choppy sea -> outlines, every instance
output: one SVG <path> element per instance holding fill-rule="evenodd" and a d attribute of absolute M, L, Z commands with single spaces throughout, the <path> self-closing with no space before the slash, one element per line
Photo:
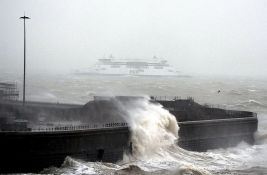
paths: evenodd
<path fill-rule="evenodd" d="M 144 106 L 141 111 L 130 110 L 134 120 L 133 129 L 136 134 L 134 138 L 139 147 L 139 152 L 134 157 L 124 156 L 124 159 L 116 163 L 88 162 L 67 157 L 60 168 L 51 167 L 43 170 L 42 173 L 51 174 L 86 174 L 90 175 L 94 174 L 123 175 L 127 174 L 136 175 L 164 174 L 179 175 L 195 175 L 208 174 L 241 175 L 267 174 L 267 79 L 239 77 L 240 78 L 222 77 L 206 77 L 200 76 L 172 78 L 174 77 L 143 77 L 121 76 L 117 77 L 111 76 L 96 76 L 67 74 L 55 75 L 35 75 L 27 76 L 26 100 L 62 103 L 72 103 L 83 104 L 93 99 L 94 96 L 103 95 L 107 95 L 111 96 L 118 95 L 161 96 L 161 98 L 168 98 L 171 96 L 178 96 L 182 98 L 193 97 L 196 102 L 227 109 L 246 110 L 258 113 L 259 125 L 258 131 L 256 134 L 256 145 L 251 145 L 241 143 L 235 147 L 223 149 L 210 150 L 206 152 L 190 152 L 178 147 L 175 143 L 178 138 L 175 132 L 180 128 L 173 127 L 174 132 L 166 131 L 164 126 L 174 122 L 167 112 L 159 106 L 154 106 L 145 102 L 138 104 Z M 18 88 L 22 87 L 22 78 L 11 74 L 1 74 L 0 81 L 6 81 L 17 82 Z M 157 139 L 161 139 L 165 140 L 159 144 Z M 147 114 L 144 116 L 137 116 L 141 114 Z"/>

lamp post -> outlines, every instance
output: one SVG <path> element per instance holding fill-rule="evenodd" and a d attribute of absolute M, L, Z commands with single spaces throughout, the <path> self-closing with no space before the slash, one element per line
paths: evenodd
<path fill-rule="evenodd" d="M 23 84 L 23 106 L 25 103 L 25 85 L 26 71 L 26 28 L 25 23 L 26 19 L 30 19 L 30 18 L 24 15 L 25 16 L 19 18 L 24 20 L 24 69 Z"/>

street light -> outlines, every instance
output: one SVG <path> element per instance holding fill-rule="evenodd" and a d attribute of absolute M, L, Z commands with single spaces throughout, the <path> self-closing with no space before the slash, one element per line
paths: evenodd
<path fill-rule="evenodd" d="M 25 23 L 26 19 L 30 19 L 30 18 L 24 15 L 25 16 L 19 18 L 24 20 L 24 70 L 23 85 L 23 106 L 25 103 L 25 85 L 26 71 L 26 30 Z"/>

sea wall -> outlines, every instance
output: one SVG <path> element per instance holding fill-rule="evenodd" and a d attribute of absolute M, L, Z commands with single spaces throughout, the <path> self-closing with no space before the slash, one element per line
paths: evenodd
<path fill-rule="evenodd" d="M 195 121 L 179 122 L 180 129 L 179 132 L 179 139 L 178 144 L 183 148 L 194 151 L 205 151 L 209 149 L 220 148 L 224 148 L 234 146 L 243 141 L 244 141 L 250 144 L 254 144 L 254 134 L 257 130 L 258 120 L 256 116 L 252 117 L 238 118 L 207 120 Z"/>
<path fill-rule="evenodd" d="M 21 102 L 0 102 L 0 118 L 7 117 L 10 121 L 1 119 L 2 123 L 8 123 L 15 119 L 26 119 L 32 122 L 38 123 L 40 118 L 44 118 L 48 121 L 70 121 L 77 120 L 88 126 L 93 124 L 93 128 L 87 128 L 82 126 L 74 127 L 70 130 L 63 130 L 68 126 L 47 128 L 45 131 L 41 130 L 10 132 L 7 130 L 0 132 L 0 138 L 1 142 L 0 147 L 0 173 L 9 172 L 37 172 L 46 167 L 52 166 L 60 166 L 63 162 L 66 156 L 69 156 L 87 161 L 99 161 L 114 162 L 122 159 L 124 150 L 131 152 L 130 134 L 131 134 L 127 125 L 116 125 L 119 123 L 125 123 L 125 119 L 122 117 L 125 113 L 112 101 L 93 101 L 89 102 L 83 106 L 79 105 L 63 104 L 55 104 L 35 102 L 30 102 L 23 106 Z M 254 134 L 257 130 L 258 123 L 257 114 L 246 111 L 241 111 L 225 110 L 217 108 L 213 108 L 195 103 L 191 98 L 186 100 L 164 101 L 152 101 L 156 103 L 160 103 L 176 117 L 180 128 L 178 143 L 182 148 L 195 151 L 205 151 L 209 149 L 231 147 L 243 141 L 252 144 L 254 143 Z M 112 124 L 106 126 L 106 123 Z"/>
<path fill-rule="evenodd" d="M 129 131 L 127 127 L 117 127 L 113 128 L 107 128 L 84 130 L 69 131 L 37 132 L 0 132 L 0 138 L 1 142 L 0 147 L 0 173 L 11 172 L 37 172 L 46 167 L 52 166 L 59 166 L 63 163 L 66 156 L 70 156 L 74 158 L 78 158 L 87 161 L 96 161 L 115 162 L 123 158 L 123 152 L 129 149 Z"/>

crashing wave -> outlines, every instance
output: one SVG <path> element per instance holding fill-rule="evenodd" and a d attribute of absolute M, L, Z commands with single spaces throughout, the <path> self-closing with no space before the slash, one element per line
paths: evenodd
<path fill-rule="evenodd" d="M 150 102 L 147 97 L 135 100 L 124 103 L 119 102 L 119 106 L 125 113 L 125 119 L 129 124 L 131 133 L 131 137 L 133 157 L 137 159 L 144 159 L 145 157 L 149 157 L 159 153 L 163 149 L 176 143 L 178 136 L 178 130 L 179 128 L 175 117 L 168 111 L 162 107 L 162 105 Z"/>

